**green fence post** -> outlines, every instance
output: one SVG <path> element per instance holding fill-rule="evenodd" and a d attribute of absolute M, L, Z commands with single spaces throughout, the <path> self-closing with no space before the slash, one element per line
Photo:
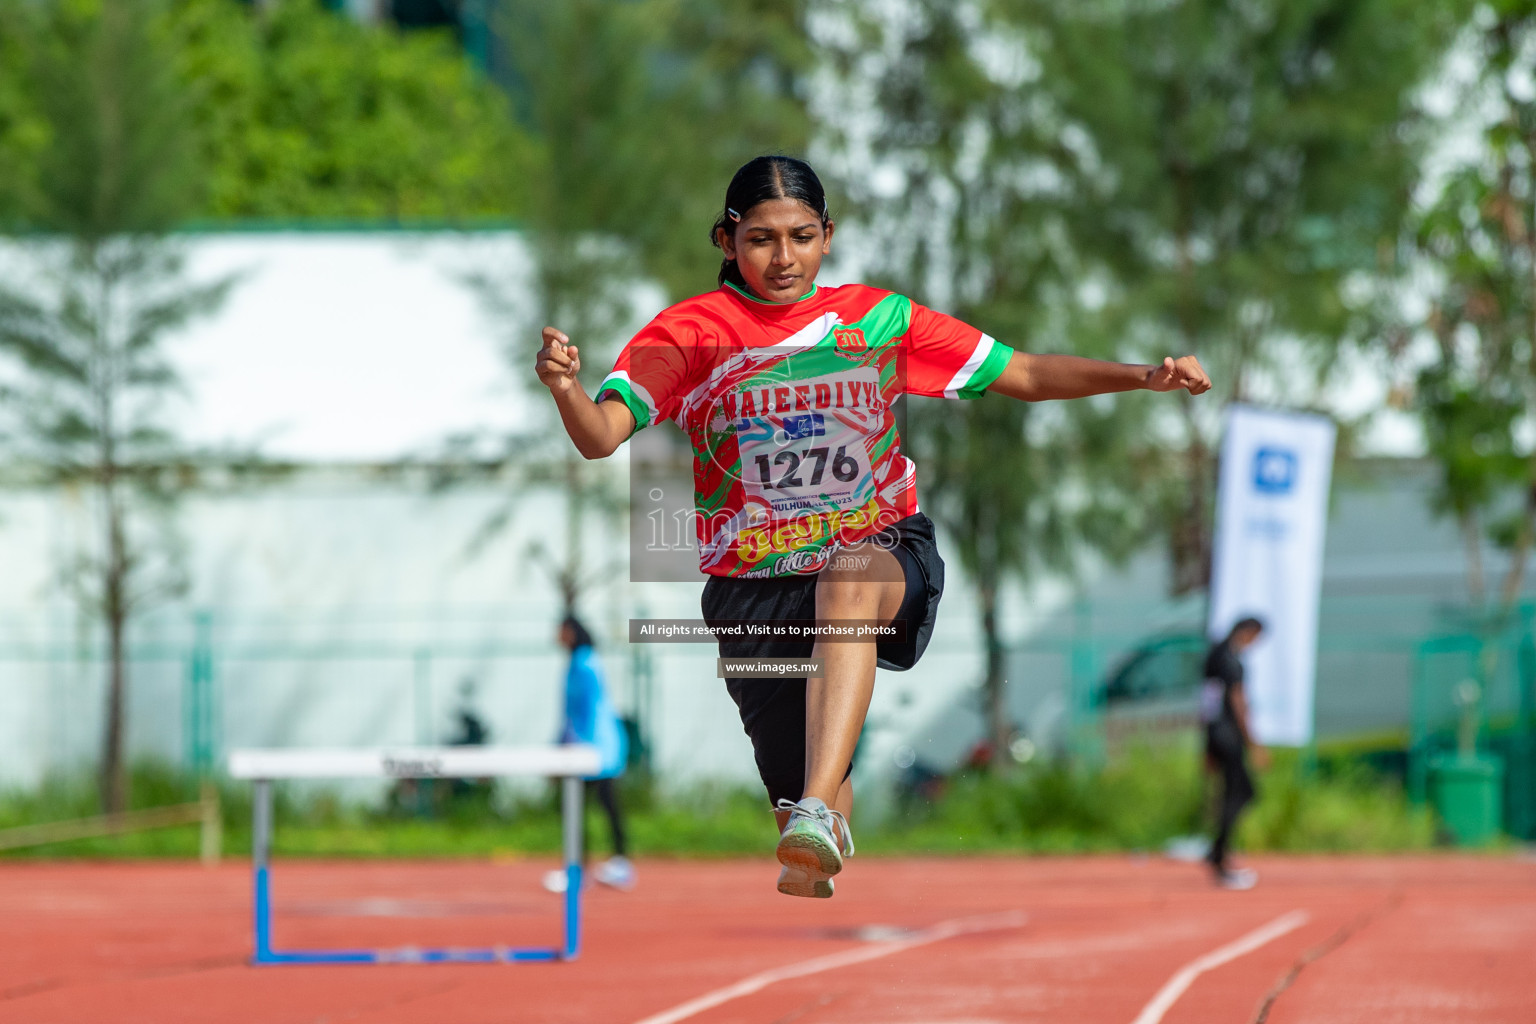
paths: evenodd
<path fill-rule="evenodd" d="M 1520 629 L 1515 664 L 1515 719 L 1510 740 L 1510 758 L 1506 768 L 1509 791 L 1509 810 L 1508 829 L 1511 835 L 1524 840 L 1536 839 L 1536 762 L 1536 746 L 1533 742 L 1533 732 L 1536 728 L 1536 665 L 1536 643 L 1533 639 L 1532 623 L 1533 609 L 1529 602 L 1523 602 L 1519 610 Z"/>
<path fill-rule="evenodd" d="M 630 670 L 636 750 L 631 751 L 631 762 L 640 772 L 649 773 L 652 768 L 652 746 L 654 679 L 654 668 L 650 646 L 643 644 L 630 644 Z M 647 610 L 643 606 L 637 609 L 636 618 L 648 618 Z"/>
<path fill-rule="evenodd" d="M 199 610 L 193 616 L 193 636 L 188 662 L 184 726 L 185 732 L 185 752 L 189 769 L 200 778 L 207 778 L 214 764 L 215 730 L 214 656 L 213 645 L 213 615 L 208 610 Z"/>
<path fill-rule="evenodd" d="M 1092 624 L 1091 606 L 1085 598 L 1079 596 L 1074 605 L 1073 633 L 1070 642 L 1071 681 L 1069 739 L 1071 753 L 1076 758 L 1095 765 L 1104 758 L 1104 743 L 1099 728 L 1102 716 L 1101 709 L 1096 706 L 1097 686 L 1096 655 Z"/>
<path fill-rule="evenodd" d="M 1410 698 L 1410 740 L 1408 754 L 1408 793 L 1410 801 L 1416 807 L 1422 807 L 1427 799 L 1427 740 L 1428 728 L 1427 719 L 1428 661 L 1432 641 L 1422 641 L 1416 647 Z"/>

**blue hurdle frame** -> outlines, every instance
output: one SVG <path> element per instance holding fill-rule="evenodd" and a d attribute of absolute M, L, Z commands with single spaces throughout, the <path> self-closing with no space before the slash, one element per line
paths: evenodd
<path fill-rule="evenodd" d="M 561 947 L 423 948 L 410 947 L 380 950 L 279 950 L 273 948 L 270 882 L 270 857 L 273 826 L 272 779 L 253 779 L 253 825 L 252 856 L 254 872 L 254 964 L 496 963 L 571 961 L 578 956 L 580 942 L 582 870 L 581 857 L 583 798 L 583 778 L 562 777 L 562 809 L 563 855 L 567 884 L 564 901 L 564 933 Z"/>

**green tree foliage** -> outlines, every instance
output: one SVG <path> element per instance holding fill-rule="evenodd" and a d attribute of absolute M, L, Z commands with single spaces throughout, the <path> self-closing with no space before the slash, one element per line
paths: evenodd
<path fill-rule="evenodd" d="M 725 186 L 738 166 L 761 152 L 802 151 L 810 130 L 801 95 L 811 56 L 801 28 L 804 4 L 748 0 L 568 0 L 560 3 L 504 3 L 495 22 L 508 50 L 506 76 L 520 118 L 538 143 L 541 160 L 531 186 L 532 204 L 525 222 L 534 260 L 531 305 L 520 300 L 529 283 L 511 272 L 481 275 L 476 286 L 509 326 L 504 352 L 515 373 L 528 380 L 541 325 L 558 325 L 581 349 L 584 379 L 590 388 L 605 371 L 635 318 L 634 289 L 642 282 L 659 282 L 669 300 L 714 288 L 719 256 L 709 243 L 709 230 L 721 210 Z M 522 462 L 537 479 L 556 482 L 567 494 L 567 549 L 558 556 L 546 554 L 568 604 L 574 604 L 590 575 L 581 563 L 581 526 L 589 509 L 622 507 L 610 473 L 584 464 L 561 437 L 541 433 L 537 439 L 511 438 L 504 461 Z"/>
<path fill-rule="evenodd" d="M 124 645 L 131 615 L 145 602 L 176 587 L 178 574 L 167 544 L 165 511 L 185 482 L 173 465 L 180 447 L 163 425 L 163 404 L 180 383 L 161 345 L 166 335 L 221 302 L 229 282 L 188 283 L 176 252 L 159 239 L 195 207 L 198 175 L 187 106 L 176 74 L 161 0 L 74 0 L 28 11 L 26 82 L 48 134 L 36 154 L 40 172 L 25 217 L 42 231 L 17 246 L 24 258 L 0 286 L 0 350 L 19 370 L 5 406 L 13 452 L 52 481 L 83 486 L 92 497 L 100 526 L 98 541 L 69 579 L 105 627 L 107 650 L 106 712 L 100 768 L 100 794 L 105 810 L 122 810 L 128 801 L 125 755 L 128 670 Z"/>
<path fill-rule="evenodd" d="M 515 121 L 506 95 L 471 65 L 448 33 L 411 32 L 364 25 L 307 0 L 253 6 L 228 0 L 173 0 L 158 13 L 155 31 L 163 37 L 161 51 L 179 86 L 170 92 L 185 111 L 184 134 L 167 142 L 196 151 L 202 170 L 187 183 L 195 200 L 182 215 L 207 221 L 246 220 L 468 221 L 524 215 L 540 158 L 538 147 Z M 0 20 L 0 173 L 0 225 L 35 225 L 36 190 L 50 177 L 40 158 L 50 127 L 39 106 L 47 101 L 27 74 L 25 27 L 44 5 L 4 0 Z"/>
<path fill-rule="evenodd" d="M 528 182 L 539 158 L 537 149 L 513 121 L 506 97 L 465 59 L 451 35 L 366 26 L 324 9 L 317 0 L 294 0 L 250 6 L 223 0 L 178 0 L 175 22 L 181 45 L 175 61 L 192 98 L 200 148 L 207 166 L 206 200 L 198 212 L 208 218 L 459 219 L 521 215 L 528 209 Z"/>
<path fill-rule="evenodd" d="M 167 60 L 172 52 L 163 4 L 140 0 L 125 3 L 75 0 L 45 7 L 29 43 L 32 101 L 47 127 L 47 141 L 36 156 L 37 178 L 31 221 L 46 231 L 62 233 L 90 249 L 116 235 L 155 235 L 172 229 L 187 213 L 198 190 L 188 104 Z"/>
<path fill-rule="evenodd" d="M 848 187 L 871 225 L 876 276 L 891 286 L 945 309 L 1019 348 L 1113 355 L 1113 342 L 1065 316 L 1083 268 L 1070 244 L 1067 214 L 1050 159 L 1060 126 L 1045 115 L 1023 78 L 1028 63 L 1017 24 L 983 16 L 976 6 L 927 0 L 905 4 L 903 17 L 869 28 L 881 44 L 858 32 L 846 33 L 846 65 L 863 74 L 857 54 L 870 49 L 889 54 L 876 75 L 879 127 L 866 141 L 874 156 L 900 179 L 882 190 L 848 153 Z M 909 401 L 906 447 L 918 463 L 923 509 L 940 525 L 976 589 L 986 660 L 983 691 L 994 757 L 1005 757 L 1009 737 L 1000 602 L 1004 582 L 1073 573 L 1087 551 L 1120 559 L 1144 536 L 1149 522 L 1139 497 L 1160 463 L 1144 455 L 1145 395 L 1039 407 L 991 395 L 974 402 Z"/>
<path fill-rule="evenodd" d="M 653 108 L 639 116 L 648 140 L 631 174 L 630 212 L 619 224 L 637 246 L 650 276 L 661 283 L 670 299 L 677 300 L 714 287 L 721 255 L 709 243 L 709 230 L 721 211 L 726 186 L 738 166 L 763 153 L 805 154 L 814 127 L 805 102 L 818 57 L 805 27 L 809 0 L 674 0 L 658 8 L 665 20 L 653 38 Z"/>
<path fill-rule="evenodd" d="M 1024 32 L 1040 73 L 1030 88 L 1063 119 L 1053 162 L 1071 191 L 1071 244 L 1114 282 L 1104 317 L 1130 355 L 1197 352 L 1214 378 L 1217 399 L 1312 401 L 1344 342 L 1366 321 L 1343 294 L 1352 273 L 1373 271 L 1401 229 L 1422 149 L 1422 134 L 1414 130 L 1413 90 L 1433 71 L 1457 24 L 1459 5 L 1400 0 L 1184 0 L 1178 3 L 999 0 L 996 8 Z M 1203 587 L 1209 570 L 1216 419 L 1222 401 L 1185 399 L 1167 439 L 1185 457 L 1166 473 L 1162 498 L 1179 591 Z"/>
<path fill-rule="evenodd" d="M 1179 592 L 1205 585 L 1210 555 L 1215 441 L 1223 399 L 1312 399 L 1342 345 L 1367 319 L 1343 298 L 1350 275 L 1375 269 L 1379 248 L 1399 231 L 1420 152 L 1410 99 L 1449 39 L 1455 8 L 1400 0 L 1297 0 L 1145 2 L 1141 0 L 908 0 L 876 6 L 852 4 L 840 64 L 851 83 L 873 74 L 878 127 L 843 139 L 849 179 L 870 181 L 865 151 L 887 172 L 861 190 L 878 238 L 876 266 L 894 285 L 927 297 L 1022 348 L 1145 361 L 1191 352 L 1201 356 L 1220 389 L 1210 397 L 1171 396 L 1152 404 L 1144 395 L 1037 409 L 987 400 L 958 410 L 913 410 L 911 443 L 928 482 L 924 505 L 955 535 L 961 560 L 978 581 L 989 655 L 987 687 L 997 748 L 1003 738 L 1000 646 L 991 621 L 1001 580 L 1069 569 L 1084 550 L 1123 554 L 1153 525 L 1166 529 Z"/>
<path fill-rule="evenodd" d="M 712 288 L 719 257 L 707 240 L 730 176 L 741 163 L 762 152 L 803 151 L 811 127 L 801 97 L 812 54 L 800 30 L 804 4 L 743 0 L 634 0 L 617 4 L 600 0 L 575 0 L 559 4 L 506 4 L 499 22 L 510 51 L 512 88 L 519 99 L 520 115 L 538 141 L 543 158 L 528 219 L 539 248 L 541 316 L 580 317 L 605 280 L 651 278 L 674 300 Z M 582 237 L 604 239 L 599 252 L 583 249 Z"/>
<path fill-rule="evenodd" d="M 0 229 L 23 220 L 25 210 L 37 200 L 30 190 L 36 179 L 33 171 L 38 151 L 45 142 L 46 129 L 32 101 L 26 73 L 28 13 L 18 0 L 0 0 Z"/>
<path fill-rule="evenodd" d="M 1484 586 L 1479 548 L 1485 530 L 1515 555 L 1500 592 L 1506 605 L 1520 593 L 1536 522 L 1536 451 L 1523 438 L 1536 397 L 1536 75 L 1536 2 L 1507 0 L 1479 7 L 1464 38 L 1477 71 L 1447 124 L 1476 124 L 1480 129 L 1472 155 L 1450 168 L 1413 228 L 1411 266 L 1428 262 L 1433 283 L 1431 306 L 1424 326 L 1433 343 L 1418 375 L 1415 406 L 1425 427 L 1429 451 L 1441 469 L 1436 505 L 1457 518 L 1467 539 L 1471 590 L 1480 600 Z M 1515 515 L 1499 518 L 1496 503 L 1513 485 L 1523 496 Z M 1399 355 L 1414 360 L 1418 352 L 1403 351 Z"/>

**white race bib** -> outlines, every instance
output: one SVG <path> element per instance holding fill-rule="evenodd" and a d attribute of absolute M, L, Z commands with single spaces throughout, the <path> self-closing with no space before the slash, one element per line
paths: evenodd
<path fill-rule="evenodd" d="M 741 480 L 752 525 L 792 519 L 803 515 L 862 507 L 874 497 L 875 487 L 869 448 L 884 424 L 884 401 L 879 398 L 878 373 L 873 367 L 860 368 L 784 386 L 776 397 L 782 399 L 786 389 L 792 400 L 767 412 L 733 420 L 741 463 Z"/>

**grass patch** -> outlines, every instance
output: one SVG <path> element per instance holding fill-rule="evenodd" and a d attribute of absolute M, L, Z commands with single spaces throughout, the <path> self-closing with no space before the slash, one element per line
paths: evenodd
<path fill-rule="evenodd" d="M 557 854 L 562 846 L 558 788 L 552 784 L 535 796 L 511 795 L 497 787 L 472 787 L 456 795 L 446 782 L 435 782 L 423 794 L 394 792 L 380 805 L 345 801 L 331 791 L 310 789 L 303 796 L 288 784 L 274 785 L 275 856 L 390 858 Z M 761 852 L 775 835 L 765 796 L 753 789 L 706 786 L 666 799 L 647 780 L 627 777 L 620 785 L 631 847 L 644 855 L 727 856 Z M 0 853 L 0 859 L 60 859 L 196 857 L 199 849 L 199 826 L 190 825 L 57 843 Z M 37 788 L 0 793 L 0 829 L 93 816 L 100 812 L 94 779 L 88 771 L 51 777 Z M 133 766 L 130 810 L 197 801 L 198 783 L 172 766 L 154 761 Z M 247 856 L 251 846 L 251 785 L 228 781 L 220 784 L 224 855 Z M 610 843 L 606 819 L 594 801 L 587 801 L 588 840 L 597 855 L 607 854 Z"/>
<path fill-rule="evenodd" d="M 1172 838 L 1206 831 L 1209 788 L 1194 745 L 1126 750 L 1104 766 L 1041 764 L 1006 772 L 965 772 L 951 778 L 937 799 L 900 801 L 884 822 L 862 821 L 858 833 L 860 851 L 873 854 L 1068 853 L 1159 850 Z M 561 846 L 557 787 L 518 797 L 491 786 L 453 794 L 443 782 L 425 797 L 398 793 L 380 807 L 345 801 L 322 789 L 302 798 L 289 786 L 276 787 L 275 853 L 280 856 L 400 858 L 556 854 Z M 1259 776 L 1260 798 L 1242 822 L 1238 846 L 1248 851 L 1401 851 L 1426 849 L 1437 840 L 1431 813 L 1410 807 L 1397 781 L 1367 766 L 1331 760 L 1323 771 L 1306 765 L 1291 751 L 1278 751 L 1273 768 Z M 765 797 L 755 788 L 702 787 L 683 794 L 664 795 L 643 779 L 626 778 L 620 786 L 632 847 L 639 855 L 680 857 L 762 855 L 772 844 L 773 826 Z M 196 857 L 199 837 L 196 825 L 41 846 L 0 855 L 7 859 Z M 0 794 L 0 828 L 87 816 L 97 813 L 94 782 L 87 773 L 49 779 L 37 789 Z M 133 807 L 150 807 L 196 800 L 197 783 L 167 764 L 146 763 L 133 769 Z M 221 787 L 225 855 L 247 856 L 250 844 L 250 786 L 229 782 Z M 588 840 L 599 857 L 608 851 L 607 825 L 594 802 L 588 802 Z"/>
<path fill-rule="evenodd" d="M 928 853 L 999 852 L 1074 853 L 1148 849 L 1198 829 L 1203 801 L 1197 760 L 1191 755 L 1136 748 L 1095 769 L 1063 763 L 1035 765 L 1003 772 L 973 771 L 954 776 L 938 800 L 908 802 L 868 840 L 871 852 Z"/>
<path fill-rule="evenodd" d="M 1423 850 L 1436 845 L 1436 818 L 1428 809 L 1411 807 L 1398 780 L 1384 777 L 1365 764 L 1332 764 L 1326 773 L 1305 772 L 1290 751 L 1278 753 L 1275 766 L 1260 779 L 1260 798 L 1239 825 L 1239 845 L 1249 850 L 1327 852 L 1389 852 Z"/>
<path fill-rule="evenodd" d="M 876 830 L 866 842 L 871 852 L 908 853 L 1018 852 L 1071 853 L 1160 850 L 1174 837 L 1208 832 L 1212 787 L 1193 743 L 1129 749 L 1107 764 L 1094 769 L 1062 763 L 1033 766 L 1004 773 L 974 772 L 954 776 L 941 799 L 903 806 L 895 820 Z M 1432 814 L 1410 806 L 1398 782 L 1362 764 L 1317 772 L 1292 751 L 1277 751 L 1272 768 L 1257 777 L 1261 796 L 1241 822 L 1238 844 L 1248 851 L 1402 851 L 1428 849 L 1436 839 Z"/>

